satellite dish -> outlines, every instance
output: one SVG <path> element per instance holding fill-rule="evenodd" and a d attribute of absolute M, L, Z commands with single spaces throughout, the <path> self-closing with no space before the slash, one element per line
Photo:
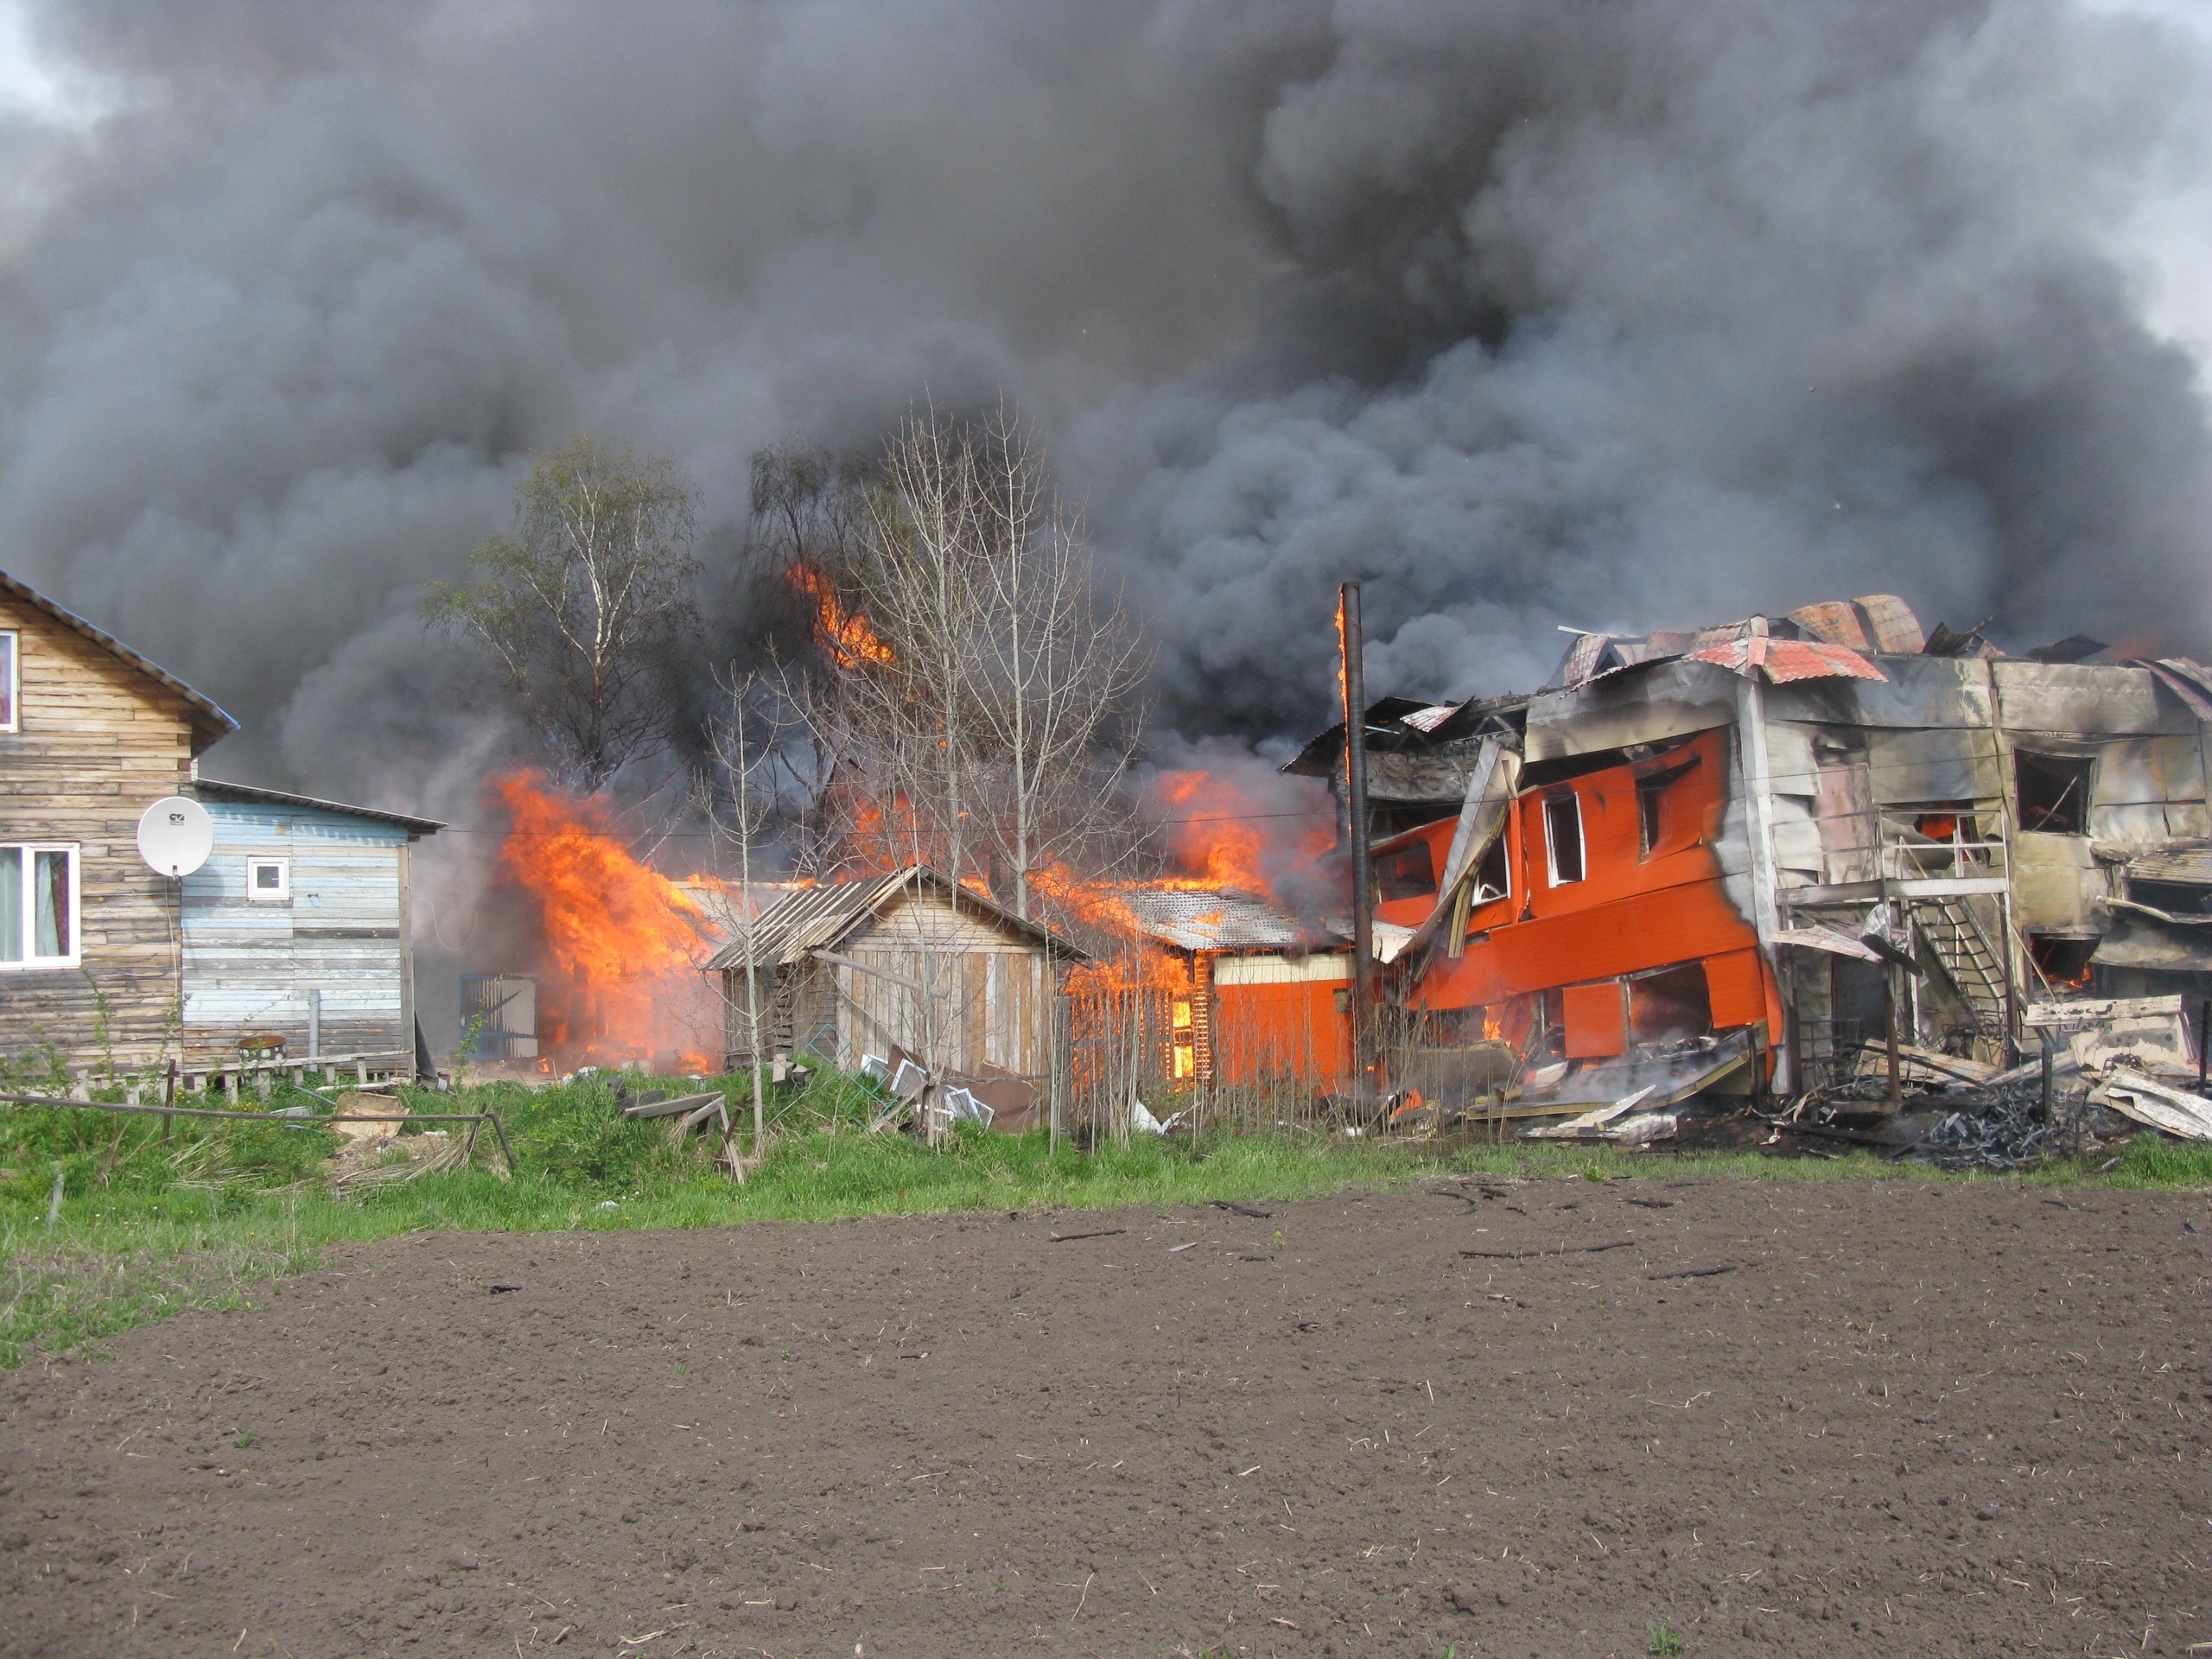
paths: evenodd
<path fill-rule="evenodd" d="M 213 820 L 202 804 L 187 798 L 169 797 L 154 803 L 141 817 L 136 839 L 143 860 L 159 874 L 178 878 L 198 871 L 213 851 L 214 832 Z"/>

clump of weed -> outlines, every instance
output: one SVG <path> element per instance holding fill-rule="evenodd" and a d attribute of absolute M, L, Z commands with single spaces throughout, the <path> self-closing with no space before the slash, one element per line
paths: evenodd
<path fill-rule="evenodd" d="M 1678 1656 L 1684 1652 L 1682 1637 L 1662 1621 L 1647 1625 L 1648 1653 L 1654 1656 Z"/>

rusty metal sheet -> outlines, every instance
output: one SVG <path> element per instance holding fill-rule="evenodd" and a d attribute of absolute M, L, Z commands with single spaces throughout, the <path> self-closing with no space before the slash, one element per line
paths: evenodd
<path fill-rule="evenodd" d="M 1657 742 L 1735 723 L 1737 677 L 1725 669 L 1683 658 L 1621 671 L 1583 686 L 1541 693 L 1529 702 L 1524 754 L 1529 763 L 1618 749 L 1636 743 Z"/>
<path fill-rule="evenodd" d="M 1836 679 L 1800 682 L 1771 689 L 1767 705 L 1768 718 L 1845 726 L 1889 728 L 1988 728 L 1996 723 L 1986 677 L 1988 664 L 1980 660 L 1910 657 L 1885 657 L 1880 664 L 1885 680 Z"/>
<path fill-rule="evenodd" d="M 1867 734 L 1869 782 L 1873 801 L 1884 804 L 1999 799 L 2005 794 L 1996 733 L 1967 728 L 1894 729 L 1874 729 Z"/>
<path fill-rule="evenodd" d="M 1776 684 L 1840 677 L 1884 682 L 1888 676 L 1851 647 L 1822 641 L 1788 640 L 1759 634 L 1723 642 L 1688 653 L 1693 660 L 1713 663 L 1746 677 L 1759 677 Z"/>
<path fill-rule="evenodd" d="M 2195 714 L 2148 670 L 2115 665 L 2042 664 L 2004 659 L 1986 664 L 1993 682 L 2001 721 L 2007 729 L 2019 732 L 2088 734 L 2167 734 L 2194 736 L 2199 728 Z"/>
<path fill-rule="evenodd" d="M 1825 601 L 1802 607 L 1787 613 L 1788 619 L 1824 639 L 1861 649 L 1910 655 L 1923 651 L 1926 639 L 1918 619 L 1904 601 L 1892 594 L 1865 595 L 1851 601 Z"/>

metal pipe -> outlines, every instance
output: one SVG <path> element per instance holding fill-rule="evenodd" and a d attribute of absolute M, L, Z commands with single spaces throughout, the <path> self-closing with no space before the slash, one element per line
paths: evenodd
<path fill-rule="evenodd" d="M 320 988 L 311 988 L 306 992 L 308 1019 L 308 1053 L 310 1059 L 319 1058 L 321 1047 L 321 994 Z"/>
<path fill-rule="evenodd" d="M 1342 583 L 1338 621 L 1341 643 L 1345 741 L 1347 815 L 1351 857 L 1353 953 L 1351 1020 L 1354 1084 L 1364 1103 L 1374 1093 L 1372 1042 L 1372 880 L 1370 869 L 1363 641 L 1359 584 Z"/>

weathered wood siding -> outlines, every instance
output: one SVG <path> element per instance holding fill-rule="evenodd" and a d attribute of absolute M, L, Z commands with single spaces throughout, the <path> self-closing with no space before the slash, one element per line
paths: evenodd
<path fill-rule="evenodd" d="M 49 1042 L 78 1064 L 100 1058 L 101 1005 L 105 1003 L 105 1046 L 121 1064 L 152 1064 L 159 1056 L 165 1027 L 174 1019 L 177 988 L 174 885 L 149 872 L 137 855 L 137 817 L 154 800 L 179 792 L 189 768 L 193 739 L 189 706 L 183 698 L 35 607 L 0 592 L 0 627 L 18 632 L 21 654 L 20 731 L 0 734 L 0 841 L 73 843 L 79 847 L 81 969 L 0 969 L 0 1047 L 10 1055 Z"/>
<path fill-rule="evenodd" d="M 220 1056 L 246 1033 L 283 1033 L 294 1057 L 308 1053 L 309 992 L 321 992 L 320 1045 L 324 1055 L 411 1048 L 413 1007 L 409 940 L 409 838 L 406 830 L 370 818 L 312 809 L 210 799 L 206 804 L 216 823 L 215 849 L 205 867 L 185 880 L 186 1039 L 195 1057 Z M 289 861 L 289 899 L 272 901 L 247 898 L 248 861 L 257 856 Z"/>
<path fill-rule="evenodd" d="M 938 1067 L 970 1073 L 994 1068 L 1043 1081 L 1050 1074 L 1052 1033 L 1052 971 L 1042 947 L 959 909 L 943 893 L 926 889 L 903 895 L 842 947 L 841 952 L 874 973 L 837 968 L 839 1044 L 845 1064 L 854 1064 L 864 1052 L 884 1055 L 893 1044 L 925 1057 Z M 896 981 L 913 981 L 921 992 Z"/>

